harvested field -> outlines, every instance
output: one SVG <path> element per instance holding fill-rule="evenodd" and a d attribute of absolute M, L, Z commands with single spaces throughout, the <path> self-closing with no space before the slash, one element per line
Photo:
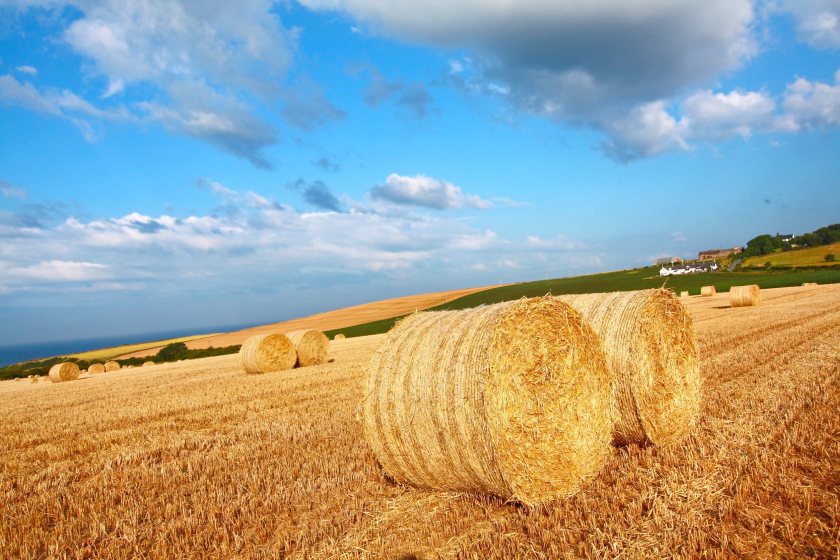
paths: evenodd
<path fill-rule="evenodd" d="M 838 557 L 840 553 L 840 354 L 840 285 L 762 290 L 762 306 L 729 309 L 727 293 L 683 300 L 694 320 L 700 349 L 703 398 L 698 426 L 686 439 L 670 447 L 629 447 L 614 449 L 604 470 L 575 495 L 536 509 L 507 504 L 502 499 L 401 487 L 386 479 L 367 447 L 357 418 L 363 370 L 381 336 L 331 341 L 333 363 L 245 378 L 234 355 L 158 366 L 144 370 L 81 377 L 76 383 L 0 383 L 0 407 L 6 422 L 0 438 L 0 549 L 5 557 L 214 558 L 535 558 L 618 557 L 625 558 Z"/>

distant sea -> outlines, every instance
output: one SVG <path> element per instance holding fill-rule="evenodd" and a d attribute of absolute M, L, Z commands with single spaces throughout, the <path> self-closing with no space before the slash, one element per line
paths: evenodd
<path fill-rule="evenodd" d="M 184 329 L 173 331 L 126 335 L 74 340 L 64 340 L 60 341 L 0 346 L 0 367 L 24 361 L 78 353 L 93 350 L 129 344 L 134 344 L 203 334 L 195 329 Z M 248 324 L 246 325 L 225 326 L 207 331 L 208 333 L 225 332 L 246 328 L 254 325 Z"/>

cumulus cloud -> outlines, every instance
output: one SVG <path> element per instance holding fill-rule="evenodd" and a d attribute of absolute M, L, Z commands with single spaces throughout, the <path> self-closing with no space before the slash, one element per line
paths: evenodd
<path fill-rule="evenodd" d="M 203 188 L 227 204 L 237 205 L 240 211 L 206 215 L 150 215 L 134 212 L 121 216 L 83 220 L 70 214 L 56 223 L 36 223 L 27 234 L 15 238 L 15 243 L 0 243 L 0 288 L 7 294 L 20 290 L 55 291 L 66 294 L 81 290 L 96 290 L 96 286 L 153 290 L 155 286 L 166 285 L 168 290 L 186 292 L 195 288 L 195 279 L 200 278 L 201 289 L 231 291 L 276 290 L 279 277 L 285 282 L 313 282 L 342 275 L 354 275 L 362 277 L 425 278 L 429 270 L 450 271 L 454 279 L 461 278 L 464 270 L 496 270 L 515 260 L 524 269 L 549 262 L 555 271 L 586 261 L 591 266 L 592 251 L 572 239 L 505 239 L 492 229 L 472 227 L 469 222 L 433 212 L 398 211 L 355 203 L 344 211 L 301 212 L 253 191 L 235 189 L 207 178 L 202 183 Z M 11 239 L 11 230 L 4 228 L 0 219 L 0 239 Z"/>
<path fill-rule="evenodd" d="M 782 3 L 782 8 L 790 12 L 794 18 L 799 39 L 816 48 L 840 48 L 840 3 L 836 0 L 787 0 Z"/>
<path fill-rule="evenodd" d="M 271 0 L 249 0 L 233 3 L 216 0 L 197 3 L 184 0 L 147 0 L 126 3 L 121 0 L 90 1 L 86 0 L 34 0 L 14 5 L 21 10 L 38 7 L 59 11 L 70 5 L 82 15 L 68 24 L 61 34 L 62 40 L 84 59 L 91 73 L 106 80 L 101 92 L 102 99 L 109 102 L 131 95 L 142 98 L 136 105 L 140 117 L 159 122 L 169 130 L 214 144 L 234 155 L 248 160 L 258 167 L 271 167 L 262 151 L 277 140 L 276 131 L 252 109 L 253 99 L 273 100 L 283 92 L 282 80 L 289 65 L 296 42 L 295 33 L 284 30 Z M 19 104 L 58 117 L 55 100 L 37 98 L 38 92 L 25 86 L 14 92 Z M 64 100 L 63 106 L 75 104 L 75 110 L 99 119 L 108 116 L 97 112 L 90 103 L 77 96 Z M 76 124 L 89 138 L 93 131 L 87 121 L 77 120 Z M 7 97 L 14 83 L 5 85 Z"/>
<path fill-rule="evenodd" d="M 488 84 L 497 84 L 494 89 L 519 108 L 550 118 L 595 126 L 606 130 L 612 116 L 637 109 L 639 119 L 655 117 L 648 104 L 663 100 L 689 88 L 703 85 L 752 56 L 756 49 L 750 29 L 754 16 L 751 0 L 684 0 L 680 2 L 599 0 L 583 3 L 570 0 L 529 0 L 488 4 L 482 0 L 466 0 L 458 3 L 423 0 L 407 3 L 384 2 L 377 0 L 301 0 L 302 4 L 314 9 L 343 11 L 366 26 L 369 32 L 441 47 L 471 49 L 474 64 Z M 460 59 L 450 66 L 450 76 L 464 81 L 465 64 Z"/>
<path fill-rule="evenodd" d="M 422 175 L 411 177 L 393 173 L 387 177 L 385 184 L 374 186 L 370 191 L 371 198 L 396 204 L 425 207 L 437 210 L 460 209 L 465 208 L 485 209 L 493 207 L 493 203 L 476 195 L 463 193 L 461 188 L 449 182 Z"/>
<path fill-rule="evenodd" d="M 813 127 L 818 128 L 833 126 L 840 126 L 840 69 L 834 75 L 834 84 L 815 82 L 800 78 L 788 86 L 784 96 L 784 107 L 791 127 L 796 129 Z"/>

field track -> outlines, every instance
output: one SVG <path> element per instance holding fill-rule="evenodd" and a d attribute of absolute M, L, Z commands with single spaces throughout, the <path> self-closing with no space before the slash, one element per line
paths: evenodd
<path fill-rule="evenodd" d="M 701 349 L 704 397 L 700 423 L 689 438 L 670 448 L 616 448 L 604 470 L 574 497 L 532 510 L 491 498 L 402 488 L 386 480 L 366 447 L 357 418 L 363 369 L 380 335 L 332 342 L 332 364 L 246 378 L 239 370 L 236 355 L 96 375 L 65 384 L 0 381 L 0 409 L 4 424 L 0 439 L 0 558 L 406 558 L 733 558 L 840 558 L 840 285 L 764 290 L 760 307 L 728 308 L 728 294 L 684 299 L 695 321 Z"/>

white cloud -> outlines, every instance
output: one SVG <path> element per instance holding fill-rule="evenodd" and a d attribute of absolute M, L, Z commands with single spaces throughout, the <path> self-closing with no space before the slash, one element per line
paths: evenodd
<path fill-rule="evenodd" d="M 324 211 L 300 212 L 253 191 L 235 189 L 208 179 L 203 182 L 209 192 L 237 210 L 216 215 L 154 216 L 133 212 L 122 216 L 83 220 L 69 215 L 53 226 L 34 224 L 25 235 L 16 236 L 13 243 L 0 243 L 0 290 L 6 292 L 43 290 L 95 290 L 97 285 L 109 290 L 145 289 L 152 293 L 163 284 L 173 292 L 194 290 L 197 277 L 204 291 L 275 290 L 279 284 L 331 282 L 340 275 L 423 279 L 432 271 L 443 271 L 456 282 L 487 282 L 482 276 L 465 279 L 465 271 L 496 270 L 506 260 L 525 270 L 551 262 L 555 272 L 593 258 L 582 244 L 561 236 L 554 239 L 506 239 L 491 229 L 472 227 L 468 221 L 428 211 L 420 212 L 348 202 L 347 212 Z M 13 230 L 0 229 L 0 240 L 16 234 Z"/>
<path fill-rule="evenodd" d="M 16 70 L 19 72 L 31 75 L 36 75 L 38 72 L 37 68 L 34 67 L 29 65 L 21 65 L 16 67 Z"/>
<path fill-rule="evenodd" d="M 460 187 L 446 181 L 422 175 L 411 177 L 393 173 L 387 177 L 385 184 L 374 187 L 370 192 L 372 198 L 397 204 L 417 206 L 440 210 L 469 208 L 482 209 L 492 208 L 493 203 L 476 195 L 463 193 Z"/>
<path fill-rule="evenodd" d="M 90 72 L 105 79 L 100 98 L 110 101 L 130 93 L 141 100 L 129 106 L 134 116 L 157 121 L 171 131 L 214 144 L 234 155 L 245 158 L 260 167 L 271 167 L 262 150 L 277 141 L 277 131 L 252 109 L 253 100 L 272 101 L 284 90 L 282 83 L 296 44 L 295 33 L 284 30 L 271 0 L 245 0 L 237 2 L 218 0 L 195 2 L 188 0 L 148 0 L 136 1 L 43 0 L 15 3 L 22 10 L 37 6 L 58 11 L 70 5 L 82 14 L 64 29 L 61 38 L 84 59 Z M 46 104 L 38 102 L 38 92 L 28 84 L 14 92 L 19 104 L 32 109 L 59 116 L 55 111 L 56 100 Z M 64 107 L 97 119 L 109 117 L 76 95 L 65 91 Z M 87 138 L 95 136 L 90 122 L 77 117 L 74 121 Z"/>
<path fill-rule="evenodd" d="M 788 86 L 784 96 L 784 108 L 792 127 L 796 129 L 816 127 L 840 126 L 840 69 L 835 74 L 835 84 L 830 84 L 810 81 L 801 77 Z"/>
<path fill-rule="evenodd" d="M 796 25 L 797 34 L 801 40 L 816 48 L 840 48 L 840 3 L 836 0 L 785 0 L 782 5 L 784 9 L 788 11 L 793 15 Z"/>
<path fill-rule="evenodd" d="M 108 266 L 98 263 L 82 261 L 82 262 L 59 260 L 51 260 L 21 267 L 12 267 L 7 270 L 7 275 L 13 279 L 32 281 L 59 282 L 79 282 L 105 278 Z"/>
<path fill-rule="evenodd" d="M 22 199 L 26 198 L 26 191 L 23 189 L 5 181 L 0 180 L 0 194 L 3 198 L 12 199 Z"/>
<path fill-rule="evenodd" d="M 707 139 L 719 139 L 737 136 L 748 138 L 756 131 L 762 131 L 772 128 L 776 109 L 776 102 L 766 94 L 759 92 L 747 92 L 733 91 L 729 93 L 714 93 L 710 91 L 701 91 L 690 96 L 681 104 L 687 127 L 692 127 L 691 136 Z"/>
<path fill-rule="evenodd" d="M 638 155 L 651 155 L 686 145 L 657 105 L 690 88 L 701 86 L 753 56 L 757 49 L 751 29 L 754 20 L 753 3 L 749 0 L 621 1 L 528 0 L 509 2 L 419 0 L 403 4 L 380 0 L 300 0 L 311 9 L 343 11 L 367 26 L 369 32 L 446 48 L 469 48 L 473 64 L 450 60 L 449 79 L 464 85 L 467 91 L 500 95 L 521 109 L 553 119 L 596 127 L 618 137 L 611 150 L 620 154 L 623 144 L 635 145 Z M 660 139 L 631 138 L 631 126 L 640 121 Z M 484 80 L 464 77 L 466 67 L 474 68 Z M 614 120 L 630 113 L 623 123 L 613 124 Z"/>

